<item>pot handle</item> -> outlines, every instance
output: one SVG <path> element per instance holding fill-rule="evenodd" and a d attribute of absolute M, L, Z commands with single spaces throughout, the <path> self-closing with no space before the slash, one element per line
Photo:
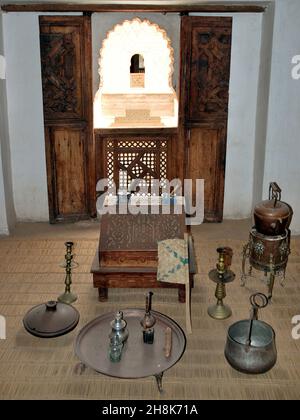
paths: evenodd
<path fill-rule="evenodd" d="M 252 334 L 253 322 L 254 320 L 258 320 L 258 310 L 261 309 L 265 308 L 268 304 L 268 300 L 267 296 L 261 293 L 257 293 L 252 295 L 251 294 L 250 301 L 252 307 L 250 320 L 249 327 L 248 337 L 246 343 L 247 347 L 251 347 L 251 338 Z"/>
<path fill-rule="evenodd" d="M 252 308 L 252 320 L 257 320 L 258 318 L 258 310 L 261 309 L 265 308 L 268 304 L 268 300 L 267 296 L 262 293 L 258 293 L 251 295 L 250 300 L 250 301 Z"/>
<path fill-rule="evenodd" d="M 269 200 L 274 199 L 274 207 L 276 207 L 277 201 L 280 201 L 281 199 L 281 193 L 282 191 L 278 184 L 275 182 L 271 182 L 269 186 Z"/>

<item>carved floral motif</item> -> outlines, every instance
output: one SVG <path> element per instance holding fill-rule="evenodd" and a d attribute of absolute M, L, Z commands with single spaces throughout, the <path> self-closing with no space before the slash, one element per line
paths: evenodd
<path fill-rule="evenodd" d="M 231 31 L 229 28 L 218 28 L 210 29 L 201 27 L 194 29 L 192 37 L 193 53 L 191 68 L 191 88 L 194 92 L 191 98 L 190 117 L 194 119 L 202 118 L 219 115 L 221 117 L 227 116 L 230 67 Z"/>
<path fill-rule="evenodd" d="M 76 66 L 76 47 L 74 43 L 72 33 L 64 34 L 65 33 L 57 34 L 41 33 L 41 54 L 44 109 L 45 117 L 52 117 L 58 114 L 64 113 L 79 114 L 80 112 L 78 101 L 76 74 L 73 73 Z"/>

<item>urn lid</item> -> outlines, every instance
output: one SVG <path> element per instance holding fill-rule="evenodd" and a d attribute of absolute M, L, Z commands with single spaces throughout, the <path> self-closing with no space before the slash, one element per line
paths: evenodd
<path fill-rule="evenodd" d="M 72 306 L 64 303 L 53 301 L 49 301 L 34 307 L 25 315 L 23 322 L 25 329 L 32 335 L 43 338 L 51 338 L 61 336 L 73 330 L 78 324 L 80 316 L 78 311 Z"/>
<path fill-rule="evenodd" d="M 257 205 L 255 206 L 254 213 L 259 216 L 264 217 L 284 218 L 289 217 L 291 213 L 291 209 L 290 206 L 283 202 L 274 199 L 270 200 L 267 200 L 263 201 Z"/>

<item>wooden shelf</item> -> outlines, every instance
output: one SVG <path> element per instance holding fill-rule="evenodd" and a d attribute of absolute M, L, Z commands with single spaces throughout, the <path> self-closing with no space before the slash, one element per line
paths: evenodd
<path fill-rule="evenodd" d="M 200 4 L 186 3 L 174 5 L 175 4 L 166 4 L 162 5 L 154 4 L 128 4 L 101 4 L 55 3 L 25 3 L 10 3 L 2 5 L 1 9 L 6 12 L 82 12 L 86 13 L 101 12 L 139 12 L 180 13 L 185 14 L 191 12 L 216 13 L 263 13 L 268 5 L 248 4 L 238 2 L 234 2 L 230 4 L 226 5 L 224 3 L 214 4 L 204 3 Z"/>

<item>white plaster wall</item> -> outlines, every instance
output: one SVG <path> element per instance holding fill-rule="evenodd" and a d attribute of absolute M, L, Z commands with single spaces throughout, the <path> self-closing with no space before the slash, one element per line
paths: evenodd
<path fill-rule="evenodd" d="M 275 9 L 274 42 L 271 77 L 271 84 L 268 125 L 266 154 L 264 184 L 264 195 L 267 196 L 267 190 L 270 181 L 277 181 L 283 190 L 282 199 L 294 207 L 294 217 L 292 225 L 292 233 L 300 233 L 300 80 L 294 80 L 291 76 L 292 66 L 291 62 L 293 55 L 300 55 L 300 0 L 277 0 Z"/>
<path fill-rule="evenodd" d="M 252 207 L 253 193 L 253 179 L 255 150 L 257 101 L 259 73 L 262 20 L 262 14 L 241 14 L 233 16 L 233 30 L 232 53 L 229 99 L 228 131 L 225 184 L 224 217 L 242 219 L 250 216 Z"/>
<path fill-rule="evenodd" d="M 6 85 L 5 74 L 5 64 L 3 42 L 2 14 L 0 11 L 0 54 L 2 57 L 2 63 L 4 67 L 1 72 L 0 87 L 0 234 L 8 234 L 10 229 L 12 229 L 15 223 L 15 214 L 13 200 L 12 187 L 11 164 L 9 137 L 7 115 Z"/>
<path fill-rule="evenodd" d="M 2 163 L 2 155 L 1 146 L 4 140 L 2 136 L 3 125 L 0 119 L 0 122 L 0 161 L 0 235 L 9 233 L 7 217 L 6 208 L 6 203 L 4 185 L 4 177 Z M 1 94 L 0 101 L 0 118 L 3 118 L 4 111 L 2 94 L 4 82 L 5 81 L 0 79 L 0 90 Z M 2 27 L 2 14 L 0 14 L 0 54 L 3 55 L 3 49 L 2 42 L 3 44 Z"/>
<path fill-rule="evenodd" d="M 4 181 L 2 163 L 2 158 L 1 147 L 0 149 L 0 235 L 5 234 L 5 235 L 9 234 L 8 220 L 7 219 L 5 198 Z"/>
<path fill-rule="evenodd" d="M 22 221 L 49 221 L 46 173 L 44 137 L 42 92 L 40 60 L 38 13 L 10 13 L 3 15 L 4 35 L 4 48 L 7 65 L 7 81 L 8 115 L 12 164 L 13 194 L 17 220 Z"/>
<path fill-rule="evenodd" d="M 257 103 L 256 134 L 253 179 L 253 207 L 263 199 L 263 184 L 265 167 L 267 126 L 269 105 L 271 68 L 273 39 L 274 19 L 274 3 L 267 8 L 267 9 L 263 16 L 262 37 L 260 59 L 260 71 L 258 88 Z"/>

